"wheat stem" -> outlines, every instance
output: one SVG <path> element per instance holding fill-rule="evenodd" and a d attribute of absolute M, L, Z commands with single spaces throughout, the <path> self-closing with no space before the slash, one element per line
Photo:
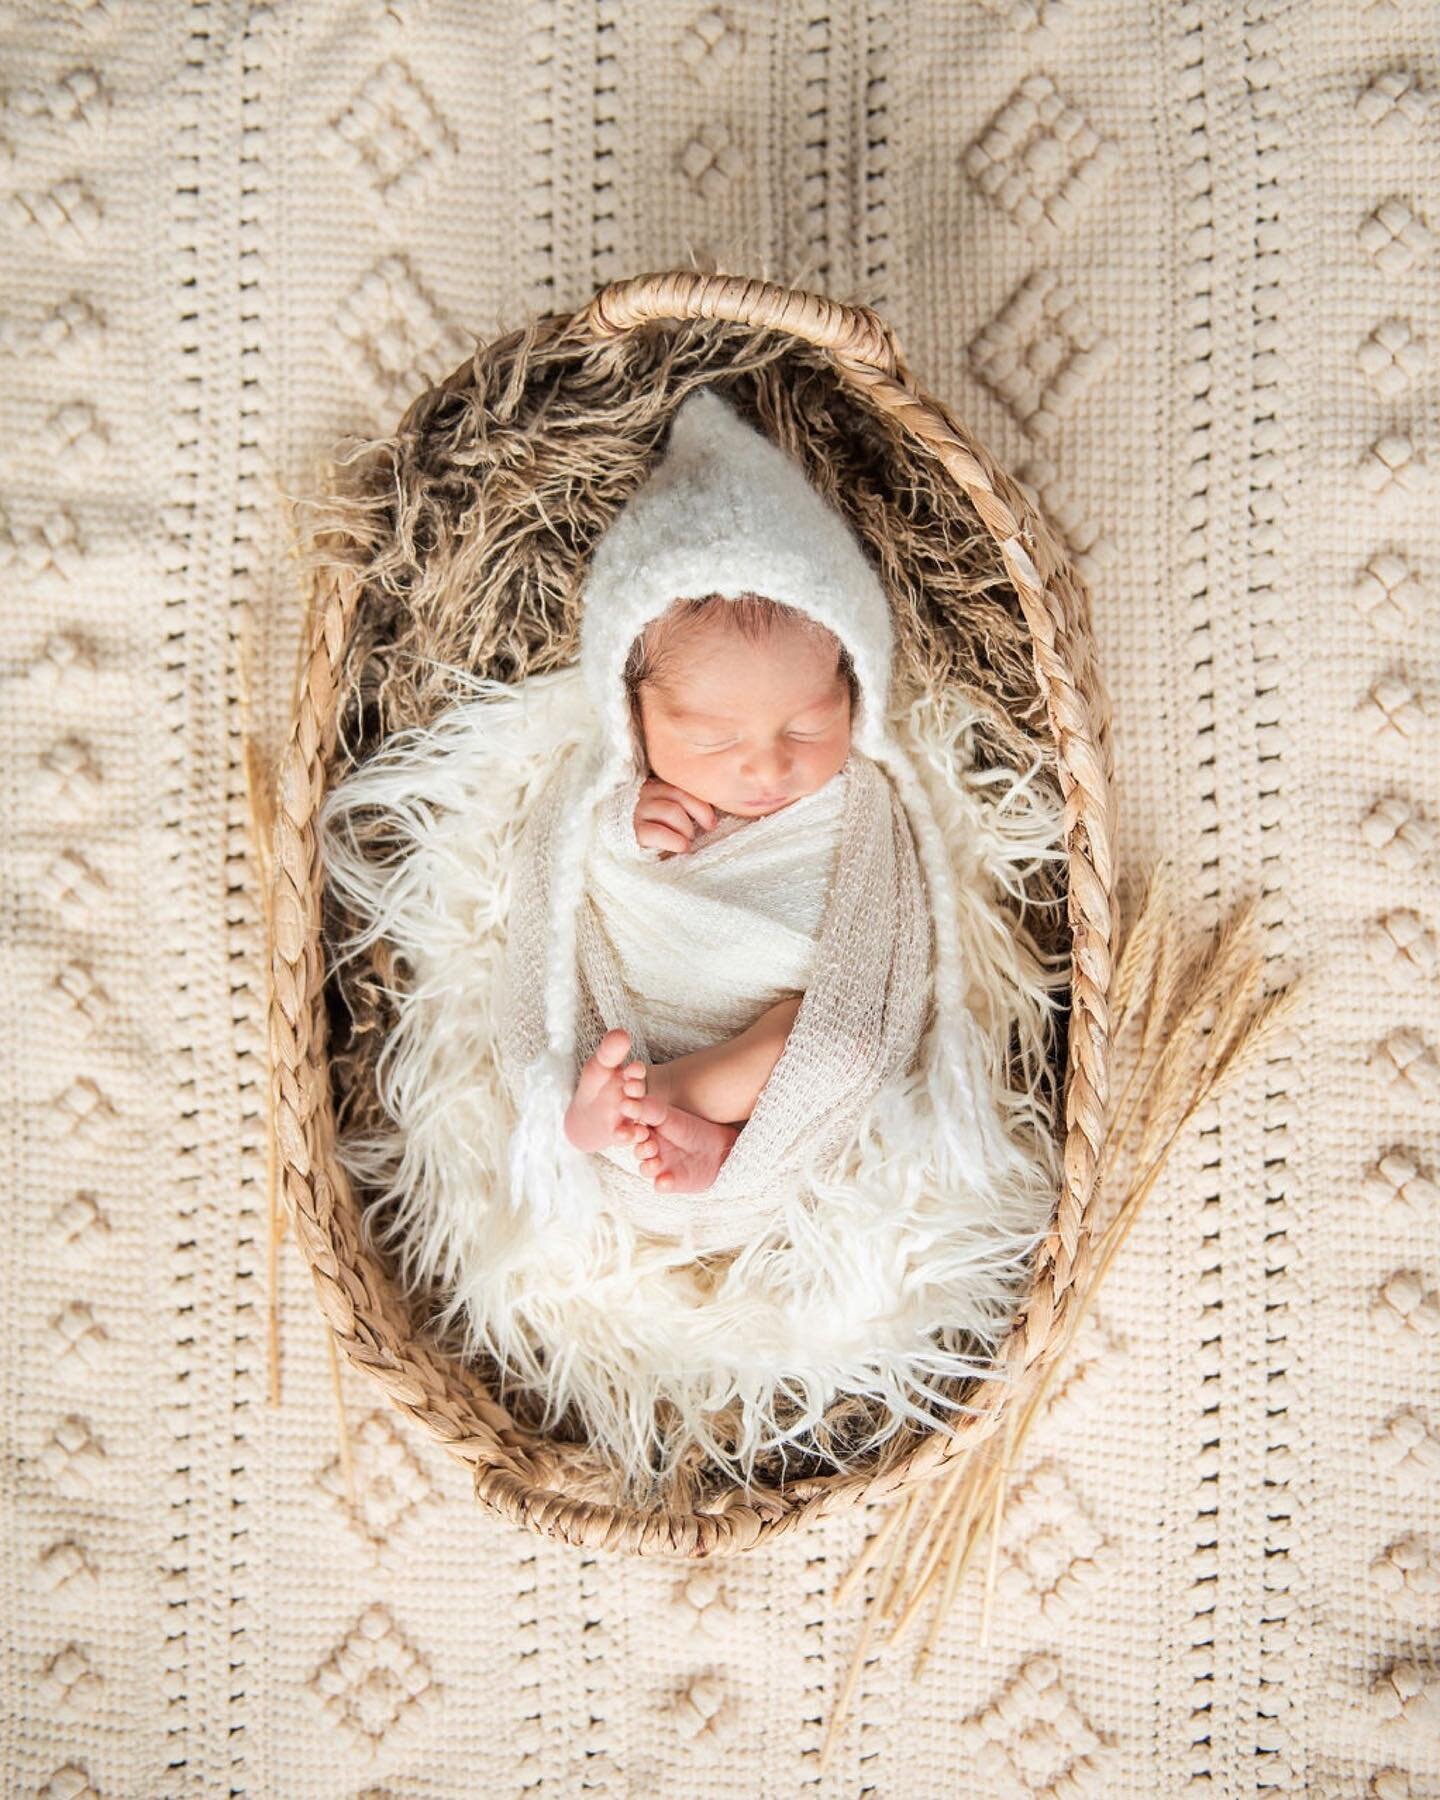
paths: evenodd
<path fill-rule="evenodd" d="M 902 1515 L 902 1507 L 896 1503 L 888 1512 L 876 1530 L 869 1538 L 856 1562 L 837 1585 L 832 1594 L 832 1604 L 838 1607 L 844 1604 L 856 1585 L 863 1577 L 895 1531 Z"/>
<path fill-rule="evenodd" d="M 938 1642 L 960 1581 L 983 1530 L 985 1481 L 983 1474 L 974 1484 L 953 1538 L 953 1548 L 947 1560 L 943 1587 L 926 1636 L 914 1664 L 913 1675 L 918 1680 Z"/>
<path fill-rule="evenodd" d="M 989 1642 L 989 1631 L 997 1564 L 1001 1516 L 1013 1449 L 1012 1434 L 1007 1430 L 1004 1450 L 994 1482 L 994 1497 L 991 1515 L 991 1536 L 982 1610 L 980 1646 L 987 1649 Z"/>
<path fill-rule="evenodd" d="M 939 1566 L 948 1555 L 957 1521 L 965 1516 L 974 1487 L 976 1457 L 972 1453 L 960 1491 L 959 1504 L 951 1504 L 948 1495 L 945 1506 L 936 1508 L 932 1518 L 918 1533 L 923 1541 L 929 1532 L 929 1548 L 907 1601 L 893 1622 L 886 1642 L 888 1647 L 896 1646 L 908 1630 L 938 1576 Z"/>
<path fill-rule="evenodd" d="M 938 1551 L 930 1535 L 943 1515 L 952 1494 L 965 1477 L 970 1458 L 966 1453 L 956 1455 L 941 1481 L 930 1483 L 928 1513 L 912 1534 L 898 1576 L 885 1600 L 881 1613 L 882 1618 L 890 1616 L 898 1603 L 899 1593 L 912 1587 L 912 1565 L 919 1564 L 918 1579 L 923 1579 Z"/>

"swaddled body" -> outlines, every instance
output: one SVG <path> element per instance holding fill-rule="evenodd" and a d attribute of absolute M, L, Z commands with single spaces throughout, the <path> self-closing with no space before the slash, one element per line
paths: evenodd
<path fill-rule="evenodd" d="M 835 635 L 792 609 L 749 595 L 730 602 L 717 596 L 675 605 L 638 638 L 626 667 L 639 762 L 656 773 L 620 788 L 600 810 L 587 862 L 579 940 L 595 1015 L 611 1025 L 583 1069 L 566 1121 L 571 1141 L 623 1168 L 628 1145 L 658 1192 L 693 1193 L 711 1186 L 780 1057 L 815 969 L 843 838 L 848 839 L 848 878 L 894 857 L 894 832 L 875 830 L 891 803 L 880 772 L 850 749 L 853 674 Z M 849 1086 L 853 1023 L 837 1039 L 827 1098 L 837 1107 Z M 853 955 L 832 915 L 828 955 Z M 876 866 L 876 903 L 888 872 Z"/>
<path fill-rule="evenodd" d="M 638 840 L 629 792 L 617 796 L 614 832 L 602 826 L 587 865 L 587 898 L 616 953 L 652 1059 L 659 1065 L 736 1037 L 770 1007 L 806 991 L 813 972 L 818 934 L 835 865 L 847 778 L 841 770 L 816 791 L 769 818 L 750 821 L 722 812 L 713 828 L 699 827 L 685 852 L 648 851 Z M 681 1100 L 656 1070 L 655 1091 Z M 636 889 L 644 892 L 645 913 L 635 906 Z"/>
<path fill-rule="evenodd" d="M 620 1021 L 620 1029 L 607 1031 L 581 1073 L 569 1120 L 573 1141 L 595 1150 L 614 1167 L 644 1175 L 660 1194 L 695 1194 L 712 1189 L 783 1050 L 814 971 L 842 822 L 846 777 L 837 774 L 821 790 L 771 819 L 744 821 L 725 814 L 683 854 L 658 855 L 626 846 L 623 832 L 598 831 L 587 866 L 585 913 L 580 932 L 588 988 L 600 1021 Z M 606 950 L 593 954 L 602 933 Z"/>

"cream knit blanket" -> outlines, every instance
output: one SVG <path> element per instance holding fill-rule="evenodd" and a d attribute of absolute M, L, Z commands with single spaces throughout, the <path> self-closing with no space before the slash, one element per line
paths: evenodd
<path fill-rule="evenodd" d="M 0 1683 L 5 1791 L 58 1796 L 591 1794 L 1005 1800 L 1056 1792 L 1102 1800 L 1424 1800 L 1439 1793 L 1440 1380 L 1433 1327 L 1440 1277 L 1440 1000 L 1433 961 L 1440 764 L 1435 683 L 1440 517 L 1433 493 L 1440 310 L 1435 7 L 1427 1 L 875 0 L 817 7 L 323 0 L 301 7 L 11 0 L 3 40 L 3 692 L 6 1173 Z M 289 1238 L 278 1249 L 280 1406 L 269 1404 L 263 906 L 247 835 L 238 670 L 248 660 L 260 748 L 281 747 L 301 618 L 272 485 L 301 489 L 341 434 L 386 429 L 418 385 L 539 308 L 579 306 L 602 278 L 685 263 L 691 254 L 880 305 L 919 375 L 1041 498 L 1095 585 L 1097 628 L 1115 711 L 1123 856 L 1171 851 L 1197 921 L 1259 891 L 1275 983 L 1315 963 L 1322 997 L 1295 1044 L 1194 1125 L 1111 1272 L 1048 1418 L 1011 1476 L 985 1641 L 983 1547 L 924 1674 L 873 1636 L 827 1773 L 815 1768 L 825 1722 L 859 1635 L 862 1597 L 830 1598 L 884 1508 L 834 1518 L 712 1570 L 576 1553 L 476 1511 L 466 1472 L 344 1364 L 354 1483 L 340 1460 L 331 1368 L 308 1274 Z"/>

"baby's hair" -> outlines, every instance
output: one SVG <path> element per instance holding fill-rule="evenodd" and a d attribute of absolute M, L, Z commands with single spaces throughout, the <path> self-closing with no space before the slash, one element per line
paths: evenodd
<path fill-rule="evenodd" d="M 751 642 L 762 642 L 778 622 L 793 624 L 817 640 L 835 643 L 838 653 L 838 672 L 846 679 L 853 707 L 858 702 L 859 690 L 850 652 L 829 629 L 799 608 L 748 591 L 732 599 L 718 594 L 676 600 L 641 633 L 632 644 L 623 672 L 637 747 L 643 743 L 639 693 L 643 683 L 662 684 L 672 660 L 679 628 L 712 616 L 720 607 L 728 608 L 739 631 Z"/>

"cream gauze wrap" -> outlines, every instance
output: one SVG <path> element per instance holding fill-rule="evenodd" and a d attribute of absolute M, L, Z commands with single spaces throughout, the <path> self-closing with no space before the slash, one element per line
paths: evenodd
<path fill-rule="evenodd" d="M 804 995 L 785 1047 L 715 1182 L 700 1195 L 659 1194 L 623 1144 L 599 1152 L 596 1173 L 607 1200 L 647 1231 L 683 1235 L 698 1252 L 733 1247 L 775 1220 L 777 1193 L 842 1147 L 883 1082 L 906 1071 L 916 1057 L 929 1003 L 931 931 L 923 884 L 906 816 L 885 775 L 856 752 L 823 788 L 758 820 L 722 814 L 685 854 L 670 856 L 637 844 L 632 822 L 642 777 L 628 779 L 598 806 L 577 927 L 577 1058 L 588 1057 L 608 1029 L 625 1028 L 634 1058 L 659 1063 L 736 1036 L 780 998 Z M 511 969 L 504 1008 L 511 1066 L 522 1066 L 543 1048 L 540 1015 L 551 840 L 571 785 L 563 769 L 537 807 L 521 846 L 512 905 Z"/>

